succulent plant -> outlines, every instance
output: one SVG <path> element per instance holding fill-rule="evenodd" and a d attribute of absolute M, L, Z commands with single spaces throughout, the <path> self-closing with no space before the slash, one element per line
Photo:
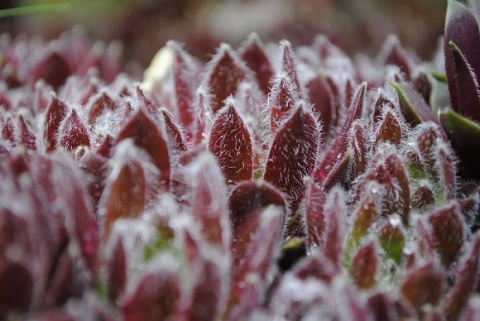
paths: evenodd
<path fill-rule="evenodd" d="M 378 59 L 351 59 L 321 35 L 309 46 L 295 48 L 286 40 L 276 46 L 266 45 L 253 33 L 237 51 L 224 43 L 206 66 L 187 53 L 178 43 L 171 41 L 156 55 L 141 84 L 121 71 L 118 47 L 92 45 L 74 29 L 53 42 L 1 38 L 0 52 L 0 320 L 254 320 L 477 320 L 480 315 L 480 238 L 476 232 L 479 208 L 479 179 L 475 166 L 479 149 L 477 106 L 479 102 L 475 45 L 480 44 L 477 22 L 467 7 L 450 0 L 446 22 L 445 53 L 446 86 L 431 78 L 444 79 L 434 63 L 421 62 L 394 38 L 388 39 Z M 441 94 L 450 96 L 451 108 L 436 110 Z"/>

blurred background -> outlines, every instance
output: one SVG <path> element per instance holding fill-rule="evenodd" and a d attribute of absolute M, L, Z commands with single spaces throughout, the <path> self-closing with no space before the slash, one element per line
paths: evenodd
<path fill-rule="evenodd" d="M 264 42 L 276 42 L 282 39 L 288 39 L 296 46 L 310 43 L 318 33 L 326 34 L 331 41 L 350 54 L 361 52 L 371 55 L 378 54 L 387 35 L 396 34 L 404 46 L 413 50 L 423 59 L 430 59 L 437 46 L 438 40 L 443 31 L 447 0 L 237 0 L 13 0 L 0 0 L 0 33 L 9 33 L 15 35 L 41 35 L 46 39 L 53 38 L 76 25 L 82 25 L 89 38 L 102 41 L 120 40 L 124 43 L 124 62 L 134 60 L 146 68 L 156 52 L 171 38 L 184 43 L 188 52 L 205 60 L 209 58 L 220 42 L 227 42 L 236 48 L 253 31 L 257 32 Z"/>

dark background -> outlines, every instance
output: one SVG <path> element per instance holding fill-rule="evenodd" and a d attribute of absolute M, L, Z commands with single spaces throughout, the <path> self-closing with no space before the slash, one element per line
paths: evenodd
<path fill-rule="evenodd" d="M 396 34 L 404 46 L 415 51 L 422 59 L 429 59 L 437 47 L 438 40 L 443 31 L 447 0 L 236 0 L 65 0 L 0 0 L 0 9 L 42 5 L 33 13 L 26 15 L 17 14 L 13 17 L 0 18 L 0 33 L 31 35 L 39 34 L 46 39 L 53 38 L 79 24 L 84 26 L 87 35 L 93 40 L 121 40 L 124 45 L 124 61 L 135 60 L 145 67 L 156 52 L 170 38 L 184 43 L 189 52 L 205 60 L 211 55 L 220 42 L 227 42 L 236 48 L 252 31 L 256 31 L 264 42 L 288 39 L 295 45 L 309 44 L 318 33 L 325 33 L 336 44 L 349 53 L 363 52 L 374 56 L 379 52 L 382 44 L 388 34 Z"/>

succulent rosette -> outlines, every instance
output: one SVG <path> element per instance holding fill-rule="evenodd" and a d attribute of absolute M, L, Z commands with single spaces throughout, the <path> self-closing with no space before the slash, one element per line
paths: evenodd
<path fill-rule="evenodd" d="M 237 51 L 223 43 L 208 64 L 200 63 L 173 40 L 160 50 L 140 83 L 120 71 L 118 46 L 91 46 L 76 30 L 52 42 L 2 38 L 0 56 L 0 198 L 0 319 L 55 320 L 475 320 L 480 317 L 479 274 L 480 237 L 475 233 L 479 206 L 478 183 L 474 165 L 477 129 L 478 84 L 474 74 L 478 28 L 467 8 L 451 0 L 447 17 L 445 63 L 452 109 L 441 109 L 439 119 L 435 113 L 438 90 L 430 73 L 441 72 L 403 48 L 397 39 L 389 38 L 377 59 L 358 57 L 353 60 L 321 35 L 309 46 L 295 48 L 286 40 L 277 45 L 265 45 L 253 33 Z"/>

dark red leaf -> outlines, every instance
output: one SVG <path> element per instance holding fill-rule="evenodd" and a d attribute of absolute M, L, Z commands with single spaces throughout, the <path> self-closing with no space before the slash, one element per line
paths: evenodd
<path fill-rule="evenodd" d="M 194 104 L 196 113 L 195 115 L 192 132 L 193 135 L 192 140 L 194 145 L 198 145 L 203 141 L 207 139 L 207 133 L 210 127 L 213 116 L 211 105 L 211 98 L 208 94 L 201 90 L 197 91 L 196 99 Z"/>
<path fill-rule="evenodd" d="M 439 303 L 443 293 L 444 285 L 444 274 L 433 262 L 428 262 L 417 268 L 407 275 L 402 282 L 400 289 L 401 294 L 418 312 L 422 310 L 422 307 L 427 304 L 435 306 Z"/>
<path fill-rule="evenodd" d="M 31 306 L 34 292 L 34 280 L 31 273 L 23 264 L 11 262 L 0 266 L 0 315 L 4 315 L 9 311 L 27 312 Z"/>
<path fill-rule="evenodd" d="M 18 138 L 17 137 L 18 143 L 19 145 L 23 145 L 27 148 L 29 149 L 36 150 L 36 145 L 35 143 L 36 139 L 35 135 L 31 132 L 26 123 L 22 115 L 19 115 L 18 118 L 17 134 Z"/>
<path fill-rule="evenodd" d="M 402 127 L 399 120 L 397 118 L 392 112 L 391 110 L 387 110 L 384 114 L 383 119 L 379 123 L 375 135 L 375 147 L 381 142 L 388 142 L 399 147 L 402 139 Z"/>
<path fill-rule="evenodd" d="M 428 104 L 430 101 L 431 94 L 432 90 L 432 85 L 429 80 L 427 75 L 423 72 L 419 72 L 419 74 L 413 79 L 412 84 L 413 89 L 419 93 Z"/>
<path fill-rule="evenodd" d="M 386 169 L 392 176 L 394 186 L 395 190 L 394 194 L 396 197 L 395 201 L 397 202 L 397 210 L 401 218 L 404 225 L 408 227 L 409 221 L 410 206 L 411 201 L 410 197 L 410 182 L 403 162 L 396 153 L 392 153 L 386 158 L 385 163 Z"/>
<path fill-rule="evenodd" d="M 478 81 L 480 73 L 480 58 L 477 53 L 480 47 L 480 34 L 477 22 L 471 11 L 458 1 L 449 1 L 447 9 L 446 20 L 444 44 L 445 66 L 452 109 L 464 116 L 478 122 L 480 121 L 480 110 L 478 90 Z"/>
<path fill-rule="evenodd" d="M 452 200 L 456 198 L 457 190 L 457 181 L 456 174 L 457 172 L 454 160 L 455 158 L 454 153 L 448 145 L 444 144 L 438 144 L 438 148 L 436 151 L 436 167 L 438 172 L 439 184 L 442 188 L 444 192 L 444 198 L 447 200 Z"/>
<path fill-rule="evenodd" d="M 9 141 L 11 144 L 15 144 L 16 143 L 15 134 L 15 128 L 12 121 L 10 117 L 6 117 L 8 118 L 4 119 L 2 129 L 2 136 L 3 140 Z"/>
<path fill-rule="evenodd" d="M 398 39 L 391 37 L 386 41 L 389 41 L 387 51 L 388 52 L 385 58 L 384 63 L 386 65 L 390 64 L 391 65 L 395 65 L 399 67 L 401 72 L 405 75 L 407 81 L 411 79 L 412 61 L 405 51 L 400 45 Z"/>
<path fill-rule="evenodd" d="M 112 136 L 108 134 L 107 134 L 103 140 L 98 147 L 97 146 L 96 152 L 98 155 L 106 158 L 110 158 L 111 157 L 114 140 Z"/>
<path fill-rule="evenodd" d="M 183 152 L 187 150 L 187 149 L 182 133 L 181 129 L 179 127 L 174 121 L 170 113 L 163 108 L 161 108 L 160 111 L 164 119 L 165 125 L 165 131 L 167 135 L 168 140 L 171 154 L 175 155 L 179 155 Z"/>
<path fill-rule="evenodd" d="M 57 137 L 61 122 L 66 117 L 68 112 L 68 108 L 63 101 L 60 100 L 56 95 L 52 95 L 51 100 L 46 110 L 43 122 L 43 136 L 46 147 L 46 152 L 49 153 L 53 152 L 56 148 L 57 144 Z"/>
<path fill-rule="evenodd" d="M 56 90 L 63 85 L 72 72 L 70 67 L 65 58 L 57 52 L 51 52 L 44 58 L 38 62 L 33 71 L 35 80 L 42 79 Z"/>
<path fill-rule="evenodd" d="M 287 118 L 291 115 L 294 110 L 294 107 L 299 100 L 299 93 L 295 89 L 292 81 L 287 75 L 281 74 L 279 78 L 275 82 L 271 91 L 267 104 L 270 111 L 270 124 L 272 132 L 276 132 L 280 126 L 282 126 Z"/>
<path fill-rule="evenodd" d="M 103 92 L 93 101 L 89 109 L 88 116 L 88 124 L 93 125 L 95 124 L 97 118 L 100 116 L 107 110 L 113 111 L 117 108 L 115 101 L 105 92 Z"/>
<path fill-rule="evenodd" d="M 228 45 L 222 44 L 220 47 L 218 52 L 211 62 L 211 67 L 206 77 L 206 84 L 212 95 L 212 110 L 215 115 L 223 106 L 223 101 L 228 97 L 235 94 L 240 83 L 246 79 L 247 75 L 246 68 Z"/>
<path fill-rule="evenodd" d="M 307 180 L 305 194 L 305 213 L 306 235 L 309 247 L 311 248 L 320 246 L 322 242 L 326 224 L 325 220 L 324 209 L 327 195 L 323 188 L 311 180 Z"/>
<path fill-rule="evenodd" d="M 58 133 L 59 137 L 59 145 L 63 147 L 68 151 L 72 151 L 75 152 L 79 147 L 83 146 L 90 147 L 90 139 L 88 131 L 83 122 L 78 115 L 75 109 L 72 109 L 70 114 L 62 123 Z"/>
<path fill-rule="evenodd" d="M 109 236 L 112 225 L 118 219 L 122 217 L 138 217 L 143 211 L 145 206 L 146 188 L 146 179 L 144 175 L 144 170 L 142 166 L 139 162 L 134 160 L 129 163 L 118 164 L 111 174 L 104 193 L 102 197 L 102 203 L 104 219 L 103 233 L 105 240 Z"/>
<path fill-rule="evenodd" d="M 436 249 L 440 256 L 442 263 L 447 267 L 451 265 L 459 255 L 465 239 L 465 230 L 464 223 L 461 216 L 458 204 L 454 203 L 435 210 L 433 213 L 431 213 L 428 220 L 432 228 L 432 235 Z"/>
<path fill-rule="evenodd" d="M 382 293 L 377 293 L 368 298 L 367 305 L 369 308 L 373 315 L 373 321 L 395 321 L 400 320 L 397 310 L 391 298 L 389 298 L 386 294 Z"/>
<path fill-rule="evenodd" d="M 393 102 L 382 93 L 380 93 L 375 103 L 373 119 L 375 123 L 380 120 L 383 114 L 383 111 L 388 108 L 392 109 L 395 107 L 394 106 Z"/>
<path fill-rule="evenodd" d="M 49 281 L 48 287 L 46 291 L 43 304 L 47 306 L 55 306 L 63 303 L 71 296 L 80 293 L 79 284 L 75 282 L 74 260 L 67 250 L 64 250 L 61 254 L 55 267 L 55 270 Z"/>
<path fill-rule="evenodd" d="M 480 239 L 478 235 L 476 235 L 471 242 L 468 251 L 463 260 L 460 264 L 456 272 L 455 283 L 448 291 L 444 305 L 444 310 L 447 321 L 457 320 L 461 312 L 466 306 L 471 294 L 475 289 L 478 279 L 479 273 Z"/>
<path fill-rule="evenodd" d="M 208 145 L 209 149 L 216 158 L 228 185 L 235 184 L 241 181 L 251 180 L 253 172 L 253 155 L 252 140 L 249 131 L 237 111 L 232 100 L 228 100 L 225 108 L 219 111 L 213 123 L 210 133 L 209 141 Z"/>
<path fill-rule="evenodd" d="M 240 55 L 242 59 L 245 63 L 254 73 L 257 80 L 258 85 L 265 95 L 268 95 L 270 91 L 270 82 L 274 74 L 272 66 L 269 58 L 258 36 L 254 33 L 249 36 L 246 44 L 244 46 L 240 51 Z"/>
<path fill-rule="evenodd" d="M 271 183 L 285 193 L 288 202 L 292 212 L 296 210 L 300 201 L 303 196 L 305 187 L 304 178 L 311 175 L 316 161 L 316 156 L 319 145 L 318 139 L 319 135 L 319 129 L 316 121 L 309 111 L 307 111 L 303 105 L 299 105 L 296 110 L 278 131 L 275 137 L 270 150 L 265 170 L 264 179 Z"/>
<path fill-rule="evenodd" d="M 170 163 L 168 146 L 158 126 L 146 115 L 144 111 L 140 108 L 121 129 L 116 139 L 117 144 L 121 141 L 128 138 L 132 138 L 135 145 L 145 150 L 150 156 L 153 163 L 160 171 L 160 179 L 167 187 L 168 185 L 170 173 Z"/>
<path fill-rule="evenodd" d="M 417 125 L 423 122 L 431 121 L 439 125 L 438 119 L 430 107 L 420 94 L 413 89 L 410 84 L 404 83 L 391 83 L 390 85 L 396 90 L 399 98 L 400 109 L 407 122 L 412 125 Z"/>
<path fill-rule="evenodd" d="M 346 201 L 344 193 L 340 188 L 334 187 L 330 192 L 328 196 L 324 211 L 325 215 L 325 221 L 326 223 L 322 246 L 321 248 L 326 257 L 330 260 L 334 267 L 336 272 L 340 272 L 344 244 L 343 240 L 345 225 L 345 219 Z"/>
<path fill-rule="evenodd" d="M 133 291 L 127 294 L 122 301 L 121 310 L 125 321 L 151 321 L 166 320 L 175 313 L 181 292 L 178 276 L 175 272 L 164 269 L 160 271 L 148 273 L 143 275 Z"/>
<path fill-rule="evenodd" d="M 310 255 L 299 261 L 290 271 L 297 277 L 302 280 L 308 280 L 309 278 L 313 278 L 327 283 L 331 282 L 336 273 L 335 268 L 331 266 L 331 262 L 324 257 L 320 255 Z"/>
<path fill-rule="evenodd" d="M 321 138 L 324 139 L 330 132 L 333 126 L 332 121 L 336 116 L 335 101 L 335 97 L 332 90 L 329 82 L 326 77 L 322 76 L 317 76 L 309 81 L 306 85 L 306 89 L 308 90 L 310 103 L 313 105 L 313 112 L 319 116 L 320 121 L 322 124 L 322 129 Z"/>
<path fill-rule="evenodd" d="M 360 247 L 360 248 L 354 257 L 349 271 L 355 285 L 360 289 L 370 289 L 376 286 L 377 282 L 379 265 L 375 243 L 374 242 L 370 242 Z"/>
<path fill-rule="evenodd" d="M 351 145 L 352 155 L 351 174 L 349 178 L 351 180 L 353 180 L 365 172 L 367 168 L 368 160 L 368 154 L 367 154 L 369 150 L 367 144 L 367 131 L 365 127 L 362 123 L 358 122 L 354 122 L 352 129 L 352 135 L 350 145 Z"/>
<path fill-rule="evenodd" d="M 127 280 L 127 259 L 121 236 L 119 237 L 115 243 L 114 247 L 109 256 L 106 264 L 107 268 L 107 282 L 106 280 L 107 292 L 108 298 L 115 303 L 117 299 L 121 297 L 125 289 Z"/>
<path fill-rule="evenodd" d="M 302 96 L 303 92 L 303 88 L 298 78 L 297 71 L 297 64 L 296 59 L 294 55 L 292 47 L 289 41 L 284 40 L 280 42 L 281 56 L 280 69 L 280 73 L 285 73 L 289 79 L 293 82 L 293 86 L 294 86 L 292 91 L 296 93 L 300 98 L 304 98 Z"/>

